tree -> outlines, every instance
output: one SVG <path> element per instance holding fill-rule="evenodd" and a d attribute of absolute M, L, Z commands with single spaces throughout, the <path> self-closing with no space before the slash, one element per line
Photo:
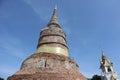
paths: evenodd
<path fill-rule="evenodd" d="M 87 78 L 87 80 L 91 80 L 91 78 Z"/>
<path fill-rule="evenodd" d="M 101 80 L 101 76 L 95 75 L 94 75 L 91 80 Z"/>
<path fill-rule="evenodd" d="M 4 80 L 4 79 L 0 77 L 0 80 Z"/>

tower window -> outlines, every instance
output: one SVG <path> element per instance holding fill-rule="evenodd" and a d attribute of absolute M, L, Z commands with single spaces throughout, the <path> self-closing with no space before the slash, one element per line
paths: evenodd
<path fill-rule="evenodd" d="M 111 72 L 111 70 L 112 69 L 108 68 L 108 72 Z"/>

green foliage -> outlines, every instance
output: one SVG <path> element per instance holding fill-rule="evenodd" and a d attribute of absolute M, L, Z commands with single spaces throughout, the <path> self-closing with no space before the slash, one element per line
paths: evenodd
<path fill-rule="evenodd" d="M 0 77 L 0 80 L 4 80 L 4 79 Z"/>
<path fill-rule="evenodd" d="M 87 80 L 91 80 L 91 78 L 87 78 Z"/>
<path fill-rule="evenodd" d="M 94 75 L 91 80 L 101 80 L 101 76 L 95 75 Z"/>

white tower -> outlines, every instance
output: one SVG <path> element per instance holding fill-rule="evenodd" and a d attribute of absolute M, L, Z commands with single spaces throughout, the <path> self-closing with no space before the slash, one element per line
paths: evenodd
<path fill-rule="evenodd" d="M 106 57 L 103 52 L 102 54 L 102 58 L 100 62 L 101 66 L 100 64 L 100 67 L 102 71 L 102 75 L 101 79 L 104 80 L 119 80 L 117 74 L 116 75 L 115 71 L 113 67 L 113 63 L 108 59 Z"/>

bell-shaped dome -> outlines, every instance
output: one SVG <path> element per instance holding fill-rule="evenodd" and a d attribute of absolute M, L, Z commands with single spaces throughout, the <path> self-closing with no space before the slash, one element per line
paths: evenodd
<path fill-rule="evenodd" d="M 60 55 L 68 56 L 68 48 L 66 42 L 66 36 L 62 29 L 61 28 L 58 21 L 57 16 L 57 8 L 55 8 L 53 12 L 53 15 L 50 21 L 47 26 L 48 27 L 43 28 L 43 29 L 40 34 L 40 37 L 38 43 L 37 49 L 37 53 L 45 52 L 48 53 L 52 53 Z"/>

